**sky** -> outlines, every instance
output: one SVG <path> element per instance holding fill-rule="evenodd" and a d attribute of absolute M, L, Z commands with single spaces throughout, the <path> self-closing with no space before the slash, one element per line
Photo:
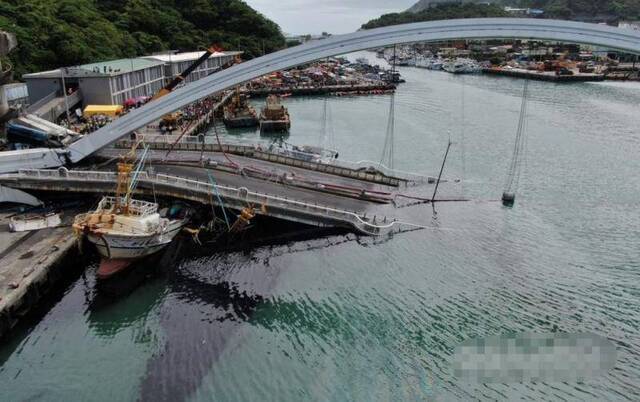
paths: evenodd
<path fill-rule="evenodd" d="M 324 31 L 334 34 L 348 33 L 356 31 L 364 23 L 385 13 L 404 11 L 414 4 L 418 0 L 243 0 L 249 5 L 270 19 L 279 24 L 283 32 L 287 34 L 319 34 Z"/>

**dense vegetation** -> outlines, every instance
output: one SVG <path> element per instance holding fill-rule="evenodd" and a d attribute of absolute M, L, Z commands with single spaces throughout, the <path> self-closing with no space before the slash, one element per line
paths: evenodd
<path fill-rule="evenodd" d="M 640 0 L 496 0 L 493 4 L 489 5 L 469 3 L 463 4 L 458 3 L 433 5 L 429 8 L 415 13 L 408 11 L 383 15 L 379 18 L 370 21 L 363 25 L 363 29 L 414 22 L 445 19 L 464 18 L 497 17 L 509 16 L 503 11 L 504 5 L 527 8 L 539 8 L 545 11 L 544 18 L 573 19 L 588 19 L 592 17 L 602 16 L 609 20 L 622 19 L 640 19 Z M 421 9 L 419 1 L 412 9 Z"/>
<path fill-rule="evenodd" d="M 16 33 L 20 46 L 9 55 L 15 67 L 17 77 L 24 73 L 123 57 L 133 57 L 167 49 L 192 50 L 215 44 L 230 50 L 243 50 L 248 58 L 284 47 L 284 38 L 278 26 L 239 0 L 0 0 L 0 29 Z"/>
<path fill-rule="evenodd" d="M 590 17 L 591 16 L 609 16 L 613 19 L 617 18 L 626 19 L 633 19 L 640 18 L 640 0 L 517 0 L 509 1 L 503 0 L 503 3 L 523 7 L 527 7 L 544 9 L 547 18 L 562 18 L 566 19 Z"/>
<path fill-rule="evenodd" d="M 496 17 L 506 17 L 507 15 L 503 8 L 496 5 L 476 4 L 460 4 L 454 3 L 452 4 L 445 4 L 435 5 L 428 9 L 415 13 L 408 11 L 383 15 L 379 18 L 369 21 L 361 27 L 364 29 L 369 29 L 386 26 L 406 23 L 446 19 L 465 18 Z"/>

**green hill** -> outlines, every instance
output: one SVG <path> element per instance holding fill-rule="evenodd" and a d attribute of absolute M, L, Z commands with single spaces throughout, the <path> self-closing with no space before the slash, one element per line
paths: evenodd
<path fill-rule="evenodd" d="M 509 16 L 504 10 L 504 6 L 544 9 L 544 18 L 571 19 L 589 21 L 614 21 L 618 19 L 640 19 L 640 0 L 495 0 L 490 5 L 460 0 L 420 0 L 408 10 L 403 12 L 387 14 L 361 25 L 364 30 L 378 27 L 405 23 L 445 19 L 464 18 L 501 17 Z"/>
<path fill-rule="evenodd" d="M 131 57 L 169 49 L 194 50 L 216 43 L 226 49 L 246 51 L 246 57 L 252 57 L 284 47 L 284 38 L 278 26 L 239 0 L 0 0 L 0 29 L 15 33 L 20 45 L 9 55 L 18 77 L 23 73 L 123 57 Z"/>
<path fill-rule="evenodd" d="M 416 12 L 408 11 L 397 13 L 386 14 L 376 19 L 370 21 L 362 25 L 362 29 L 369 29 L 386 26 L 406 23 L 437 20 L 464 18 L 497 17 L 504 17 L 508 16 L 502 7 L 496 5 L 476 4 L 471 3 L 463 4 L 454 3 L 448 4 L 441 4 L 433 5 L 429 8 Z"/>
<path fill-rule="evenodd" d="M 516 0 L 508 1 L 502 0 L 502 3 L 522 7 L 539 8 L 545 10 L 545 14 L 547 18 L 584 19 L 588 19 L 592 17 L 607 17 L 611 19 L 635 19 L 640 18 L 640 0 Z"/>

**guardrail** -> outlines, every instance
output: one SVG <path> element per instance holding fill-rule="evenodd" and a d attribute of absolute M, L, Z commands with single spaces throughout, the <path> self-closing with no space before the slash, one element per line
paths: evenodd
<path fill-rule="evenodd" d="M 393 222 L 387 225 L 378 225 L 367 221 L 366 217 L 361 217 L 356 213 L 316 204 L 312 204 L 304 202 L 258 192 L 250 191 L 244 187 L 238 188 L 223 186 L 180 177 L 161 174 L 150 174 L 146 172 L 140 172 L 139 182 L 160 185 L 166 185 L 176 188 L 208 194 L 212 194 L 216 189 L 222 198 L 232 199 L 250 204 L 263 205 L 267 208 L 275 206 L 289 211 L 345 223 L 350 225 L 360 232 L 370 235 L 380 235 L 383 230 L 391 227 Z M 112 172 L 90 171 L 72 171 L 62 168 L 57 170 L 41 170 L 29 169 L 19 170 L 18 173 L 7 174 L 0 177 L 21 179 L 30 178 L 57 180 L 69 180 L 81 182 L 91 181 L 112 182 L 117 181 L 117 174 Z"/>

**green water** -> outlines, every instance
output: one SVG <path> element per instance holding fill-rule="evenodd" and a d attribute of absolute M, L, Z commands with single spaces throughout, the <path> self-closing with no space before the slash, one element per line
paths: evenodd
<path fill-rule="evenodd" d="M 473 203 L 440 205 L 432 228 L 377 240 L 340 236 L 295 242 L 228 254 L 193 253 L 177 244 L 163 261 L 164 273 L 145 280 L 131 293 L 118 298 L 105 298 L 95 287 L 95 263 L 64 289 L 34 321 L 18 329 L 0 348 L 0 395 L 2 400 L 164 400 L 215 401 L 564 400 L 640 400 L 640 247 L 640 85 L 607 83 L 566 85 L 531 82 L 526 157 L 515 207 L 507 210 L 496 201 L 501 195 L 517 124 L 523 82 L 507 78 L 466 76 L 406 68 L 401 70 L 407 81 L 396 93 L 395 167 L 425 174 L 437 173 L 449 136 L 454 142 L 446 172 L 465 179 L 460 189 Z M 618 365 L 608 376 L 579 383 L 499 384 L 483 385 L 461 383 L 453 377 L 449 364 L 454 346 L 469 338 L 521 331 L 593 332 L 611 339 L 618 348 Z M 389 96 L 329 99 L 331 133 L 323 140 L 323 98 L 286 100 L 293 122 L 289 143 L 333 145 L 343 159 L 379 161 L 383 149 Z M 238 138 L 259 139 L 258 133 L 230 134 Z M 432 212 L 427 205 L 417 212 L 429 218 Z"/>

